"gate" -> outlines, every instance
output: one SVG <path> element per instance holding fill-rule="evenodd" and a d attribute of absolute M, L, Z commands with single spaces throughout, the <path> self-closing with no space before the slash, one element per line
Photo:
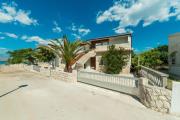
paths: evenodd
<path fill-rule="evenodd" d="M 100 87 L 105 88 L 112 90 L 113 90 L 124 93 L 137 96 L 139 95 L 138 80 L 138 78 L 123 76 L 116 75 L 112 75 L 101 73 L 97 73 L 82 71 L 78 71 L 78 82 L 81 82 L 93 85 Z"/>

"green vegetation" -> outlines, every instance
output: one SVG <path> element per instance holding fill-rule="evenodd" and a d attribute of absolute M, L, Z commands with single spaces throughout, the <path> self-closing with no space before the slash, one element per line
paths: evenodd
<path fill-rule="evenodd" d="M 54 60 L 56 56 L 55 55 L 52 51 L 48 49 L 41 46 L 39 46 L 39 47 L 35 49 L 36 57 L 37 58 L 39 62 L 50 62 Z"/>
<path fill-rule="evenodd" d="M 29 63 L 34 63 L 35 62 L 33 58 L 34 58 L 33 55 L 34 57 L 33 50 L 34 49 L 28 48 L 26 49 L 24 49 L 12 51 L 8 51 L 9 56 L 10 56 L 7 62 L 9 64 L 16 64 L 23 63 L 27 61 L 31 62 Z"/>
<path fill-rule="evenodd" d="M 63 40 L 57 40 L 59 39 L 53 40 L 52 40 L 50 44 L 47 46 L 41 46 L 48 49 L 55 54 L 60 57 L 62 57 L 65 62 L 66 66 L 66 67 L 65 71 L 70 72 L 72 72 L 72 65 L 78 56 L 79 54 L 77 53 L 81 50 L 80 43 L 81 45 L 81 41 L 78 40 L 74 42 L 70 42 L 65 35 L 63 38 Z"/>
<path fill-rule="evenodd" d="M 141 65 L 155 69 L 157 69 L 162 66 L 167 66 L 168 64 L 168 46 L 166 45 L 162 45 L 164 46 L 160 46 L 156 48 L 146 51 L 140 54 L 137 54 L 139 55 L 133 53 L 132 56 L 132 71 L 133 71 L 137 70 L 138 62 L 138 58 L 139 60 L 139 64 Z"/>
<path fill-rule="evenodd" d="M 17 64 L 21 63 L 32 64 L 37 64 L 37 62 L 48 62 L 52 61 L 55 57 L 55 56 L 52 52 L 47 49 L 41 48 L 43 47 L 39 47 L 35 49 L 30 48 L 17 50 L 13 51 L 9 51 L 8 53 L 10 57 L 9 58 L 7 62 L 9 64 Z"/>
<path fill-rule="evenodd" d="M 122 48 L 116 49 L 114 45 L 110 46 L 108 51 L 103 55 L 102 60 L 104 62 L 105 72 L 109 74 L 118 74 L 122 71 L 123 67 L 127 64 L 128 56 L 127 52 L 129 52 Z"/>

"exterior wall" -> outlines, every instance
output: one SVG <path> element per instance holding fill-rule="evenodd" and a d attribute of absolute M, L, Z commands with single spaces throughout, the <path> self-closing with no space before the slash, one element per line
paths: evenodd
<path fill-rule="evenodd" d="M 180 77 L 180 33 L 175 33 L 177 34 L 171 35 L 169 37 L 169 72 L 172 74 L 179 75 Z M 175 59 L 175 64 L 172 64 L 171 58 L 172 60 L 171 55 L 173 52 L 176 52 Z"/>
<path fill-rule="evenodd" d="M 102 56 L 104 52 L 98 52 L 100 53 L 96 53 L 96 70 L 102 72 L 104 71 L 102 66 L 100 64 Z"/>
<path fill-rule="evenodd" d="M 172 95 L 172 92 L 170 90 L 160 87 L 148 85 L 148 83 L 144 81 L 148 81 L 145 79 L 141 79 L 140 86 L 140 91 L 139 89 L 140 93 L 139 92 L 140 96 L 140 99 L 143 104 L 147 107 L 153 110 L 164 113 L 169 113 L 170 111 Z"/>
<path fill-rule="evenodd" d="M 26 70 L 24 71 L 29 71 L 37 73 L 42 75 L 45 76 L 49 77 L 56 80 L 59 80 L 67 82 L 73 83 L 77 82 L 77 71 L 75 70 L 74 69 L 72 73 L 68 73 L 63 71 L 57 70 L 51 70 L 48 68 L 46 69 L 42 67 L 33 65 L 17 64 L 13 64 L 15 65 L 8 65 L 0 66 L 0 72 L 11 72 L 22 71 Z M 35 69 L 36 68 L 38 69 Z"/>
<path fill-rule="evenodd" d="M 90 70 L 91 68 L 90 58 L 85 64 L 86 68 L 84 69 Z"/>
<path fill-rule="evenodd" d="M 180 102 L 180 97 L 179 93 L 180 89 L 180 82 L 173 82 L 172 96 L 171 107 L 171 112 L 170 110 L 171 114 L 180 115 L 180 108 L 179 105 L 180 107 L 180 103 L 179 100 Z"/>
<path fill-rule="evenodd" d="M 131 50 L 131 37 L 129 36 L 121 36 L 117 37 L 111 38 L 111 42 L 108 44 L 109 43 L 97 44 L 96 45 L 95 51 L 97 52 L 101 52 L 106 51 L 108 50 L 108 46 L 111 45 L 115 45 L 116 48 L 122 47 L 123 48 Z"/>
<path fill-rule="evenodd" d="M 107 51 L 108 50 L 108 46 L 111 45 L 115 45 L 116 49 L 117 48 L 121 47 L 126 49 L 131 50 L 131 45 L 132 47 L 131 42 L 131 36 L 121 36 L 119 37 L 111 38 L 111 42 L 112 41 L 109 45 L 97 45 L 95 50 L 96 52 L 96 70 L 103 72 L 103 67 L 104 66 L 100 65 L 100 63 L 103 53 Z M 130 73 L 131 59 L 131 52 L 129 55 L 129 59 L 127 64 L 123 69 L 121 73 L 124 74 L 128 74 Z"/>

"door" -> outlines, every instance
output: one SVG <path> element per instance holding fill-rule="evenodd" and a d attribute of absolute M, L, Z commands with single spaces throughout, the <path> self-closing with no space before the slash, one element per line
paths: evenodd
<path fill-rule="evenodd" d="M 91 57 L 91 61 L 90 65 L 91 63 L 91 68 L 95 70 L 96 68 L 96 57 Z"/>

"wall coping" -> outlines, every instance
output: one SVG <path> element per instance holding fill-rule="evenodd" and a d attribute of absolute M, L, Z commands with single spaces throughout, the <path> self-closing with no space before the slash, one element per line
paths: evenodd
<path fill-rule="evenodd" d="M 158 71 L 152 69 L 141 65 L 141 67 L 145 69 L 153 72 L 157 74 L 162 77 L 169 77 L 169 75 Z"/>

